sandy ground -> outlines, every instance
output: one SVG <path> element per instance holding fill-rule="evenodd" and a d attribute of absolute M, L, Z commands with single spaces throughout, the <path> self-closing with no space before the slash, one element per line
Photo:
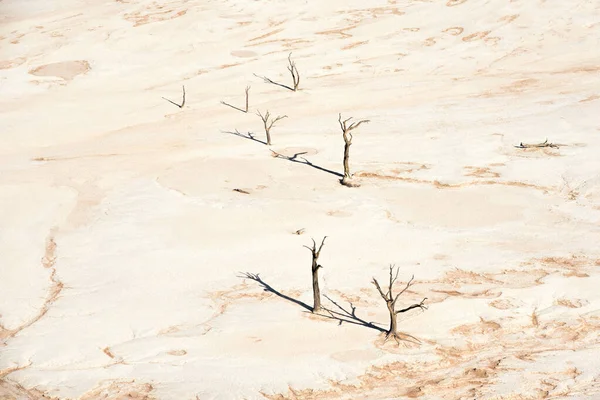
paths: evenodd
<path fill-rule="evenodd" d="M 371 1 L 345 0 L 93 1 L 1 0 L 0 11 L 0 399 L 599 399 L 600 395 L 600 6 L 597 1 L 489 0 Z M 429 308 L 399 315 L 400 330 L 420 341 L 383 342 L 388 313 L 370 278 L 386 279 L 389 263 L 400 267 L 399 286 L 415 275 L 415 284 L 398 301 L 407 306 L 427 296 Z M 310 254 L 303 246 L 327 236 L 320 271 L 324 306 L 335 314 L 311 315 Z M 372 120 L 355 131 L 350 161 L 358 188 L 340 186 L 343 144 L 337 115 Z M 299 92 L 263 82 L 256 74 L 288 86 L 287 57 L 291 51 L 302 76 Z M 272 129 L 273 145 L 268 148 L 256 109 L 287 116 Z M 219 102 L 243 108 L 245 86 L 250 85 L 250 112 L 246 114 Z M 518 149 L 518 143 L 539 143 L 547 139 L 559 147 Z M 161 97 L 179 102 L 184 84 L 187 102 L 181 110 Z M 270 150 L 293 158 L 299 163 L 273 157 Z"/>

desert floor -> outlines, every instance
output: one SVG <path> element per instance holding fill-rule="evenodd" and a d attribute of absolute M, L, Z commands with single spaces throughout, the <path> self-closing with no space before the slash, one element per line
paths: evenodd
<path fill-rule="evenodd" d="M 600 399 L 600 3 L 596 1 L 488 0 L 357 1 L 347 0 L 92 1 L 0 0 L 0 398 L 5 399 L 564 399 Z M 426 297 L 427 310 L 415 309 L 398 315 L 402 341 L 383 340 L 388 321 L 387 307 L 370 280 L 387 281 L 390 263 L 400 268 L 396 292 L 414 275 L 414 283 L 397 301 L 404 308 Z M 341 186 L 343 142 L 337 116 L 371 120 L 353 131 L 350 164 L 357 187 Z M 304 246 L 320 241 L 328 236 L 319 259 L 324 311 L 312 315 L 311 254 Z M 286 117 L 272 127 L 272 146 L 266 146 L 263 124 L 256 111 Z M 287 69 L 289 52 L 301 75 L 299 91 L 288 90 L 292 78 Z M 547 139 L 554 147 L 517 148 L 520 143 L 540 144 Z M 249 85 L 249 113 L 243 112 L 245 87 Z"/>

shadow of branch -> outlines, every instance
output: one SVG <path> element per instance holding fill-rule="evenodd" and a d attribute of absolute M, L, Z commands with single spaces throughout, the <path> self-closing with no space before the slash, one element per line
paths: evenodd
<path fill-rule="evenodd" d="M 249 132 L 245 134 L 240 133 L 237 129 L 234 131 L 221 131 L 222 133 L 226 133 L 230 134 L 247 139 L 260 143 L 264 145 L 267 145 L 266 141 L 262 141 L 262 140 L 256 138 L 253 133 Z"/>
<path fill-rule="evenodd" d="M 245 110 L 230 104 L 223 101 L 219 102 L 224 105 L 232 108 L 236 110 L 240 111 L 244 113 L 247 113 L 247 111 Z"/>
<path fill-rule="evenodd" d="M 323 308 L 328 314 L 319 313 L 318 315 L 325 318 L 339 321 L 339 325 L 345 322 L 348 323 L 362 326 L 382 332 L 386 332 L 386 329 L 380 327 L 371 322 L 367 322 L 356 315 L 356 307 L 350 303 L 351 311 L 345 309 L 329 297 L 325 295 L 324 297 L 336 306 L 339 311 L 332 310 L 324 307 Z M 252 280 L 260 284 L 265 291 L 272 293 L 281 298 L 300 306 L 310 312 L 312 312 L 312 307 L 303 302 L 288 296 L 278 291 L 260 278 L 259 274 L 256 274 L 247 272 L 237 277 Z"/>
<path fill-rule="evenodd" d="M 278 291 L 271 286 L 265 282 L 260 278 L 259 274 L 255 274 L 247 272 L 238 277 L 245 279 L 250 279 L 258 283 L 262 286 L 265 291 L 272 293 L 279 297 L 291 302 L 304 308 L 310 312 L 312 312 L 312 307 L 303 302 L 296 299 L 290 297 Z"/>
<path fill-rule="evenodd" d="M 350 302 L 351 311 L 345 309 L 339 304 L 326 295 L 324 295 L 339 311 L 331 310 L 327 308 L 322 308 L 331 314 L 328 316 L 324 315 L 325 317 L 333 319 L 338 320 L 340 325 L 344 322 L 359 325 L 376 330 L 380 332 L 386 332 L 387 330 L 383 328 L 378 326 L 373 322 L 368 322 L 361 318 L 356 315 L 356 307 Z"/>
<path fill-rule="evenodd" d="M 301 156 L 301 160 L 298 160 L 298 156 L 305 154 L 307 152 L 296 153 L 291 157 L 283 155 L 271 150 L 273 157 L 287 160 L 296 163 L 307 165 L 318 170 L 332 174 L 339 177 L 343 178 L 343 174 L 321 167 L 312 163 L 305 158 Z"/>
<path fill-rule="evenodd" d="M 291 91 L 293 91 L 295 90 L 291 87 L 284 84 L 279 83 L 272 80 L 265 76 L 260 76 L 255 73 L 254 76 L 255 76 L 264 80 L 265 83 L 269 83 L 275 85 L 285 88 Z"/>

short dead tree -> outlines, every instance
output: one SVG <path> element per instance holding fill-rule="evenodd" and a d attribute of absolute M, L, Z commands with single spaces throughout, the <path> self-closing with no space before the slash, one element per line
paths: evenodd
<path fill-rule="evenodd" d="M 235 109 L 242 112 L 247 113 L 248 113 L 249 107 L 249 92 L 251 87 L 249 86 L 247 86 L 245 90 L 245 109 L 242 109 L 233 105 L 230 104 L 223 101 L 221 101 L 221 105 L 222 104 Z"/>
<path fill-rule="evenodd" d="M 182 86 L 182 100 L 181 104 L 178 104 L 173 101 L 168 99 L 164 97 L 162 97 L 163 99 L 180 108 L 183 108 L 185 104 L 186 98 L 185 86 Z"/>
<path fill-rule="evenodd" d="M 259 111 L 257 111 L 257 115 L 261 118 L 263 122 L 267 140 L 267 145 L 271 145 L 271 140 L 270 131 L 274 124 L 280 120 L 288 117 L 286 116 L 288 115 L 280 116 L 279 116 L 274 119 L 272 119 L 269 111 L 267 111 L 264 115 Z"/>
<path fill-rule="evenodd" d="M 297 68 L 295 62 L 291 58 L 292 53 L 290 53 L 288 57 L 288 71 L 291 73 L 293 81 L 293 85 L 291 86 L 276 82 L 269 78 L 265 76 L 261 76 L 254 74 L 256 76 L 263 79 L 267 83 L 273 84 L 287 89 L 295 92 L 298 90 L 300 79 L 300 75 Z"/>
<path fill-rule="evenodd" d="M 318 270 L 323 267 L 318 263 L 318 259 L 321 251 L 324 245 L 325 240 L 327 236 L 325 236 L 322 241 L 318 249 L 317 250 L 316 242 L 312 238 L 313 244 L 312 248 L 308 246 L 303 246 L 311 251 L 312 259 L 312 269 L 311 267 L 312 275 L 313 299 L 313 308 L 312 313 L 318 313 L 321 309 L 321 301 L 319 285 L 318 276 Z"/>
<path fill-rule="evenodd" d="M 398 276 L 399 270 L 397 267 L 394 275 L 394 266 L 390 264 L 389 275 L 389 285 L 387 291 L 384 292 L 375 278 L 374 277 L 372 282 L 386 303 L 390 318 L 390 326 L 386 334 L 386 339 L 393 338 L 398 342 L 402 338 L 397 331 L 397 314 L 406 312 L 416 308 L 424 310 L 428 308 L 423 304 L 427 298 L 423 298 L 421 302 L 399 310 L 396 310 L 396 303 L 400 295 L 402 295 L 413 283 L 414 275 L 402 290 L 394 296 L 393 291 L 393 286 Z"/>
<path fill-rule="evenodd" d="M 352 183 L 351 180 L 352 176 L 350 172 L 349 161 L 350 151 L 350 147 L 352 144 L 353 135 L 352 135 L 351 131 L 359 127 L 361 124 L 370 122 L 370 120 L 361 120 L 357 122 L 352 122 L 348 127 L 347 123 L 352 119 L 352 117 L 342 121 L 342 117 L 340 112 L 339 116 L 338 121 L 343 134 L 344 144 L 345 142 L 344 149 L 343 162 L 344 172 L 344 176 L 341 182 L 344 185 L 352 187 L 357 185 Z"/>
<path fill-rule="evenodd" d="M 291 57 L 292 53 L 290 53 L 288 57 L 288 64 L 289 62 L 288 70 L 291 74 L 293 79 L 293 91 L 297 91 L 299 84 L 300 80 L 300 76 L 297 68 L 295 62 L 292 61 Z"/>

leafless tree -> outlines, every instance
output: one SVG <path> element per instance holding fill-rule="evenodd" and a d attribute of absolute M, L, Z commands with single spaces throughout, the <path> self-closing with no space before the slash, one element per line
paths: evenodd
<path fill-rule="evenodd" d="M 295 62 L 292 61 L 291 57 L 292 53 L 290 53 L 288 57 L 288 64 L 289 62 L 288 70 L 291 74 L 293 79 L 293 91 L 297 91 L 299 84 L 300 80 L 300 76 L 297 68 Z"/>
<path fill-rule="evenodd" d="M 322 249 L 324 245 L 325 240 L 327 236 L 325 236 L 322 241 L 318 249 L 317 248 L 316 243 L 314 239 L 312 239 L 313 244 L 312 248 L 308 246 L 303 246 L 311 251 L 312 259 L 312 269 L 311 267 L 312 275 L 313 299 L 313 306 L 312 313 L 318 313 L 321 309 L 321 301 L 319 285 L 318 276 L 318 270 L 323 267 L 318 263 L 318 259 L 320 255 Z"/>
<path fill-rule="evenodd" d="M 245 90 L 245 109 L 242 109 L 233 105 L 230 104 L 223 101 L 221 101 L 221 104 L 228 106 L 242 112 L 247 113 L 248 113 L 249 107 L 249 91 L 251 87 L 249 86 L 247 86 Z"/>
<path fill-rule="evenodd" d="M 416 308 L 419 308 L 423 310 L 427 308 L 424 303 L 427 298 L 423 298 L 421 302 L 410 306 L 400 310 L 396 310 L 396 303 L 400 295 L 401 295 L 413 284 L 414 274 L 404 288 L 394 296 L 393 291 L 393 286 L 398 276 L 399 270 L 397 267 L 394 275 L 394 265 L 390 265 L 389 272 L 389 285 L 387 291 L 384 292 L 375 278 L 374 277 L 372 282 L 375 286 L 383 299 L 385 300 L 390 318 L 390 326 L 386 334 L 386 340 L 392 337 L 398 342 L 401 337 L 397 331 L 397 314 L 406 312 Z"/>
<path fill-rule="evenodd" d="M 182 101 L 181 104 L 178 104 L 164 97 L 161 97 L 165 100 L 180 108 L 183 108 L 185 104 L 186 98 L 185 86 L 182 86 L 183 93 L 182 97 Z"/>
<path fill-rule="evenodd" d="M 271 145 L 271 140 L 270 131 L 274 124 L 280 120 L 288 117 L 286 116 L 288 115 L 280 116 L 279 116 L 274 119 L 272 119 L 269 111 L 267 110 L 265 114 L 264 115 L 259 111 L 257 111 L 257 115 L 260 116 L 263 122 L 267 140 L 267 145 Z"/>
<path fill-rule="evenodd" d="M 352 176 L 350 172 L 349 161 L 350 146 L 352 145 L 353 136 L 351 131 L 359 127 L 361 124 L 370 122 L 370 120 L 361 120 L 357 122 L 352 122 L 348 127 L 347 123 L 353 118 L 351 117 L 342 121 L 342 117 L 340 112 L 339 116 L 338 121 L 343 134 L 344 144 L 345 142 L 344 149 L 343 163 L 344 171 L 344 176 L 342 180 L 342 184 L 349 186 L 356 186 L 350 183 Z"/>
<path fill-rule="evenodd" d="M 291 58 L 292 53 L 290 53 L 288 57 L 288 71 L 291 73 L 293 81 L 293 86 L 289 86 L 281 83 L 276 82 L 265 76 L 261 76 L 254 74 L 256 76 L 263 79 L 267 83 L 273 84 L 287 89 L 293 91 L 297 91 L 299 86 L 300 79 L 300 75 L 297 68 L 295 62 Z"/>
<path fill-rule="evenodd" d="M 247 86 L 245 90 L 245 112 L 248 113 L 249 109 L 249 92 L 251 87 L 249 86 Z"/>

